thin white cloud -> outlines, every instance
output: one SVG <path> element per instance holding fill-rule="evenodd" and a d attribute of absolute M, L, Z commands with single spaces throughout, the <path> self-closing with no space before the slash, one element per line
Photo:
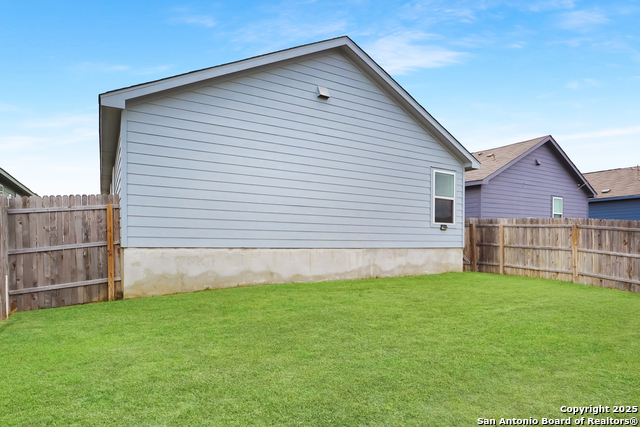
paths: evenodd
<path fill-rule="evenodd" d="M 486 35 L 470 34 L 470 35 L 450 42 L 451 45 L 461 46 L 469 48 L 479 48 L 489 46 L 495 42 L 495 36 L 491 35 Z"/>
<path fill-rule="evenodd" d="M 568 140 L 585 139 L 600 138 L 616 136 L 640 134 L 640 126 L 632 126 L 628 127 L 609 129 L 597 131 L 578 133 L 574 134 L 562 135 L 558 135 L 558 140 Z"/>
<path fill-rule="evenodd" d="M 401 8 L 400 15 L 403 19 L 417 20 L 431 24 L 446 21 L 452 21 L 464 23 L 475 23 L 480 19 L 479 14 L 493 9 L 497 10 L 505 6 L 522 11 L 535 12 L 543 12 L 559 10 L 569 10 L 575 7 L 576 0 L 511 0 L 507 1 L 467 0 L 414 0 Z M 494 18 L 502 16 L 502 11 L 498 11 Z"/>
<path fill-rule="evenodd" d="M 566 84 L 566 87 L 570 89 L 575 90 L 584 88 L 589 87 L 600 87 L 601 83 L 598 81 L 594 79 L 584 78 L 584 79 L 572 81 Z"/>
<path fill-rule="evenodd" d="M 507 45 L 506 47 L 512 49 L 521 49 L 525 47 L 527 43 L 525 42 L 518 42 L 516 43 L 512 43 Z"/>
<path fill-rule="evenodd" d="M 540 1 L 526 2 L 525 6 L 527 11 L 528 10 L 535 12 L 542 12 L 551 10 L 566 9 L 572 9 L 575 5 L 575 0 L 542 0 Z"/>
<path fill-rule="evenodd" d="M 117 64 L 106 64 L 102 62 L 83 62 L 71 66 L 67 68 L 72 71 L 88 72 L 109 73 L 124 71 L 127 71 L 131 69 L 131 67 L 127 65 Z"/>
<path fill-rule="evenodd" d="M 3 153 L 12 152 L 19 152 L 25 150 L 29 150 L 37 147 L 41 144 L 46 142 L 47 138 L 43 137 L 39 137 L 23 135 L 16 135 L 12 136 L 4 136 L 0 137 L 0 149 Z"/>
<path fill-rule="evenodd" d="M 138 75 L 144 75 L 157 74 L 167 70 L 171 68 L 171 65 L 162 65 L 160 66 L 159 66 L 144 68 L 132 70 L 132 73 Z"/>
<path fill-rule="evenodd" d="M 565 13 L 560 16 L 559 26 L 564 29 L 573 30 L 586 30 L 600 24 L 605 24 L 611 21 L 602 13 L 597 11 L 578 10 Z"/>
<path fill-rule="evenodd" d="M 0 112 L 24 112 L 26 111 L 21 108 L 13 105 L 8 104 L 0 103 Z"/>
<path fill-rule="evenodd" d="M 184 16 L 174 19 L 174 22 L 179 23 L 192 25 L 203 26 L 209 28 L 215 26 L 217 23 L 213 18 L 207 15 L 187 15 L 189 16 Z"/>
<path fill-rule="evenodd" d="M 86 125 L 95 126 L 97 123 L 97 119 L 95 115 L 85 114 L 87 115 L 69 115 L 49 118 L 33 119 L 21 123 L 21 126 L 27 128 L 57 128 L 82 125 Z"/>
<path fill-rule="evenodd" d="M 557 45 L 555 44 L 565 45 L 572 48 L 576 48 L 581 46 L 584 43 L 592 42 L 593 40 L 592 38 L 586 37 L 572 37 L 572 38 L 557 40 L 553 41 L 548 44 L 553 45 Z"/>
<path fill-rule="evenodd" d="M 393 74 L 404 74 L 417 69 L 442 67 L 460 63 L 468 54 L 464 52 L 458 52 L 430 44 L 424 44 L 425 40 L 436 38 L 434 35 L 414 32 L 405 32 L 384 37 L 379 39 L 365 49 L 385 70 Z"/>
<path fill-rule="evenodd" d="M 189 8 L 182 7 L 173 9 L 169 12 L 172 16 L 169 20 L 170 23 L 175 24 L 183 24 L 206 27 L 207 28 L 213 27 L 217 25 L 217 22 L 211 15 L 194 12 L 193 10 Z"/>
<path fill-rule="evenodd" d="M 68 67 L 68 70 L 77 72 L 106 73 L 127 72 L 136 75 L 142 75 L 155 74 L 169 69 L 172 65 L 163 65 L 141 68 L 136 68 L 128 65 L 118 64 L 109 64 L 98 62 L 84 62 Z"/>
<path fill-rule="evenodd" d="M 476 12 L 487 8 L 483 1 L 453 1 L 431 0 L 417 0 L 406 5 L 401 9 L 400 16 L 405 19 L 418 20 L 422 22 L 433 23 L 448 21 L 454 21 L 464 23 L 472 23 L 476 21 Z"/>
<path fill-rule="evenodd" d="M 128 71 L 131 67 L 127 65 L 117 64 L 110 64 L 90 62 L 83 62 L 69 67 L 67 68 L 72 71 L 87 72 L 115 72 Z"/>

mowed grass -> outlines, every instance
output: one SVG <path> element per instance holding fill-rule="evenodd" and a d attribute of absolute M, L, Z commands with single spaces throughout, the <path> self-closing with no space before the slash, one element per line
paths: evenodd
<path fill-rule="evenodd" d="M 253 425 L 352 426 L 477 426 L 477 418 L 567 418 L 560 410 L 561 405 L 640 405 L 640 295 L 556 281 L 473 273 L 451 273 L 442 275 L 301 284 L 265 285 L 18 313 L 0 324 L 0 425 L 42 425 L 249 426 Z"/>

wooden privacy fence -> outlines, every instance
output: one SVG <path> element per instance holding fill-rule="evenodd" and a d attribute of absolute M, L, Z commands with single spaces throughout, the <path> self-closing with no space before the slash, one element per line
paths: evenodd
<path fill-rule="evenodd" d="M 120 277 L 121 258 L 119 200 L 117 195 L 54 196 L 14 198 L 9 200 L 0 196 L 0 279 L 2 277 L 0 321 L 12 312 L 104 301 L 122 298 L 122 287 Z"/>
<path fill-rule="evenodd" d="M 466 218 L 465 228 L 465 271 L 473 271 L 554 279 L 636 292 L 640 293 L 640 221 L 581 219 L 488 219 Z"/>

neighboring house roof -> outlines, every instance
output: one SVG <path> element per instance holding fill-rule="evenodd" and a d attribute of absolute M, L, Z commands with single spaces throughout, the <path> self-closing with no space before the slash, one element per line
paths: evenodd
<path fill-rule="evenodd" d="M 525 156 L 544 144 L 550 143 L 565 162 L 568 167 L 569 171 L 573 173 L 580 182 L 591 191 L 594 197 L 596 192 L 583 175 L 577 168 L 560 147 L 551 135 L 541 137 L 504 146 L 488 149 L 472 153 L 480 163 L 480 168 L 465 173 L 465 182 L 466 186 L 486 183 Z"/>
<path fill-rule="evenodd" d="M 14 188 L 18 190 L 21 195 L 32 196 L 36 196 L 38 195 L 24 185 L 7 172 L 4 169 L 0 168 L 0 186 L 4 183 L 8 183 L 10 185 Z"/>
<path fill-rule="evenodd" d="M 587 173 L 583 175 L 596 190 L 598 194 L 596 200 L 619 198 L 628 198 L 640 196 L 640 166 L 634 167 L 621 168 Z"/>
<path fill-rule="evenodd" d="M 138 98 L 220 77 L 311 55 L 331 50 L 337 50 L 353 62 L 375 83 L 403 108 L 441 144 L 468 170 L 479 168 L 479 163 L 471 154 L 407 92 L 354 42 L 346 36 L 336 38 L 292 48 L 251 58 L 125 88 L 104 93 L 99 95 L 100 115 L 100 151 L 101 189 L 103 193 L 108 192 L 115 158 L 120 127 L 120 116 L 128 101 Z"/>

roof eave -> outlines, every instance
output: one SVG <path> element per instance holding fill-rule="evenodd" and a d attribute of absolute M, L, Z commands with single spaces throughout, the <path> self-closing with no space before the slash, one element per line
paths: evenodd
<path fill-rule="evenodd" d="M 589 203 L 615 201 L 633 199 L 640 199 L 640 194 L 637 195 L 617 196 L 616 196 L 601 198 L 597 197 L 588 199 Z"/>
<path fill-rule="evenodd" d="M 306 55 L 343 46 L 349 42 L 354 43 L 346 36 L 336 38 L 280 51 L 258 56 L 187 73 L 125 88 L 104 93 L 100 95 L 100 103 L 105 106 L 122 109 L 126 108 L 126 101 L 132 99 L 202 81 L 271 64 Z"/>
<path fill-rule="evenodd" d="M 20 189 L 23 192 L 29 196 L 39 196 L 23 184 L 6 171 L 4 169 L 0 168 L 0 175 L 1 175 L 10 181 L 15 187 Z"/>
<path fill-rule="evenodd" d="M 564 159 L 570 166 L 574 172 L 579 178 L 582 182 L 581 188 L 584 185 L 591 193 L 591 195 L 587 197 L 593 197 L 597 196 L 597 192 L 595 190 L 588 181 L 562 149 L 550 134 L 547 139 L 553 143 L 553 144 Z"/>

